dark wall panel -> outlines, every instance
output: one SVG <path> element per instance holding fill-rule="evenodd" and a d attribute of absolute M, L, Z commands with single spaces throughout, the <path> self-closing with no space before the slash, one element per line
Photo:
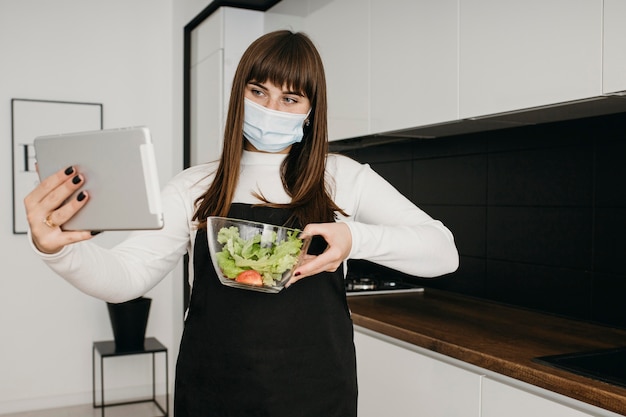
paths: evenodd
<path fill-rule="evenodd" d="M 578 206 L 590 205 L 592 200 L 592 174 L 593 150 L 591 146 L 570 147 L 566 146 L 544 149 L 537 149 L 522 151 L 513 151 L 490 154 L 489 159 L 489 179 L 488 183 L 489 195 L 488 203 L 492 205 L 509 205 L 522 206 L 526 205 L 557 206 Z"/>
<path fill-rule="evenodd" d="M 486 155 L 468 155 L 466 156 L 457 156 L 428 159 L 418 159 L 413 162 L 413 184 L 412 197 L 413 201 L 423 204 L 484 205 L 487 197 L 487 160 Z"/>
<path fill-rule="evenodd" d="M 550 313 L 626 328 L 626 311 L 624 300 L 626 292 L 626 139 L 626 113 L 609 116 L 430 140 L 413 140 L 345 152 L 359 161 L 368 163 L 415 203 L 432 216 L 443 221 L 453 232 L 460 255 L 460 267 L 455 273 L 434 279 L 422 279 L 399 274 L 403 278 L 425 285 Z M 385 274 L 395 274 L 393 270 L 383 269 Z M 377 268 L 366 263 L 364 268 Z"/>
<path fill-rule="evenodd" d="M 575 268 L 587 269 L 591 268 L 591 210 L 587 208 L 556 207 L 494 206 L 488 208 L 487 221 L 487 257 L 493 259 Z"/>

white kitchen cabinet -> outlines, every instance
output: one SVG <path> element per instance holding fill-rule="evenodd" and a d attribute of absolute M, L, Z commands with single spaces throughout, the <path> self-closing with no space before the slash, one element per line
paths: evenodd
<path fill-rule="evenodd" d="M 562 417 L 619 417 L 620 415 L 574 399 L 438 353 L 399 340 L 359 326 L 355 326 L 355 343 L 357 358 L 357 371 L 359 390 L 359 417 L 378 417 L 382 416 L 399 417 L 411 416 L 448 417 L 532 417 L 539 416 Z"/>
<path fill-rule="evenodd" d="M 481 417 L 532 417 L 539 416 L 562 417 L 586 417 L 597 416 L 601 414 L 590 414 L 577 409 L 571 406 L 563 404 L 503 383 L 484 377 L 482 386 Z"/>
<path fill-rule="evenodd" d="M 603 93 L 608 94 L 626 90 L 626 25 L 624 25 L 624 20 L 626 16 L 626 1 L 622 0 L 604 0 L 604 37 L 603 60 Z"/>
<path fill-rule="evenodd" d="M 380 132 L 451 120 L 457 117 L 458 66 L 457 61 L 457 0 L 444 0 L 437 2 L 422 0 L 408 2 L 404 0 L 333 0 L 322 2 L 315 0 L 284 0 L 266 13 L 266 31 L 286 27 L 307 32 L 318 48 L 325 64 L 329 112 L 329 140 L 357 137 Z"/>
<path fill-rule="evenodd" d="M 190 164 L 193 166 L 216 158 L 221 150 L 222 117 L 223 103 L 223 38 L 222 34 L 223 12 L 219 10 L 208 18 L 191 33 L 190 94 Z"/>
<path fill-rule="evenodd" d="M 378 417 L 385 416 L 394 417 L 415 416 L 444 417 L 478 417 L 480 409 L 479 403 L 480 395 L 480 375 L 440 361 L 415 350 L 410 350 L 373 336 L 366 331 L 357 329 L 355 333 L 355 341 L 357 356 L 357 370 L 359 389 L 358 417 Z"/>
<path fill-rule="evenodd" d="M 366 135 L 370 133 L 369 120 L 370 85 L 369 46 L 369 0 L 333 0 L 321 2 L 317 0 L 283 0 L 266 13 L 266 31 L 284 28 L 305 32 L 312 39 L 318 50 L 324 63 L 327 86 L 329 140 L 335 140 Z"/>
<path fill-rule="evenodd" d="M 509 0 L 460 0 L 459 58 L 459 118 L 485 115 L 597 96 L 602 93 L 602 0 L 529 0 L 525 1 Z"/>
<path fill-rule="evenodd" d="M 335 0 L 320 3 L 319 1 L 310 1 L 311 9 L 305 24 L 304 31 L 311 34 L 324 62 L 327 83 L 329 140 L 362 136 L 370 133 L 369 116 L 370 75 L 369 68 L 369 0 Z"/>
<path fill-rule="evenodd" d="M 194 165 L 219 158 L 222 149 L 223 133 L 233 76 L 241 56 L 249 44 L 263 33 L 263 13 L 250 10 L 222 7 L 206 19 L 191 32 L 190 95 L 190 164 Z"/>
<path fill-rule="evenodd" d="M 190 68 L 190 74 L 191 82 L 194 87 L 191 91 L 191 100 L 190 153 L 190 162 L 192 166 L 219 158 L 222 146 L 223 124 L 223 51 L 219 49 Z"/>
<path fill-rule="evenodd" d="M 370 60 L 371 74 L 371 132 L 375 133 L 455 120 L 458 116 L 458 0 L 431 1 L 427 0 L 393 0 L 375 1 L 371 1 L 371 56 Z"/>
<path fill-rule="evenodd" d="M 401 134 L 401 130 L 589 98 L 626 90 L 626 25 L 622 24 L 626 11 L 626 2 L 622 0 L 530 0 L 522 2 L 515 0 L 443 0 L 435 2 L 426 0 L 283 0 L 266 13 L 266 31 L 284 27 L 307 32 L 316 44 L 325 63 L 328 89 L 330 139 L 335 140 L 377 134 Z"/>

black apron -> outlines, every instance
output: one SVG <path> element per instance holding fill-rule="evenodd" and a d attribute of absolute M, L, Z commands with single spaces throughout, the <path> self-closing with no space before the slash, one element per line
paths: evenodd
<path fill-rule="evenodd" d="M 271 294 L 223 286 L 216 275 L 208 251 L 206 229 L 197 232 L 193 257 L 194 282 L 176 369 L 174 412 L 177 417 L 355 417 L 357 398 L 356 369 L 352 322 L 347 304 L 342 270 L 305 278 L 276 294 Z M 287 210 L 233 203 L 229 213 L 230 217 L 283 225 L 290 215 Z"/>

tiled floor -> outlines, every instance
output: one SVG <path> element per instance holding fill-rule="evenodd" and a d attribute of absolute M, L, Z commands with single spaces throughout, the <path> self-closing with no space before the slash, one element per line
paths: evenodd
<path fill-rule="evenodd" d="M 44 410 L 32 411 L 9 414 L 0 414 L 0 417 L 102 417 L 102 408 L 95 408 L 90 404 L 84 405 L 74 406 Z M 143 403 L 119 406 L 105 407 L 105 417 L 155 417 L 164 415 L 160 411 L 152 402 L 148 403 Z M 158 399 L 160 404 L 165 407 L 165 399 Z M 171 402 L 170 400 L 170 414 L 171 412 Z"/>

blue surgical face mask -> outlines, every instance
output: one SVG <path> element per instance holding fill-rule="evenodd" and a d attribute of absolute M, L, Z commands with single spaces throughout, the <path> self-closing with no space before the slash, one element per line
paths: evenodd
<path fill-rule="evenodd" d="M 303 126 L 309 114 L 298 114 L 273 110 L 269 109 L 244 97 L 244 116 L 243 135 L 257 150 L 268 152 L 279 152 L 296 143 L 300 142 L 303 137 Z"/>

